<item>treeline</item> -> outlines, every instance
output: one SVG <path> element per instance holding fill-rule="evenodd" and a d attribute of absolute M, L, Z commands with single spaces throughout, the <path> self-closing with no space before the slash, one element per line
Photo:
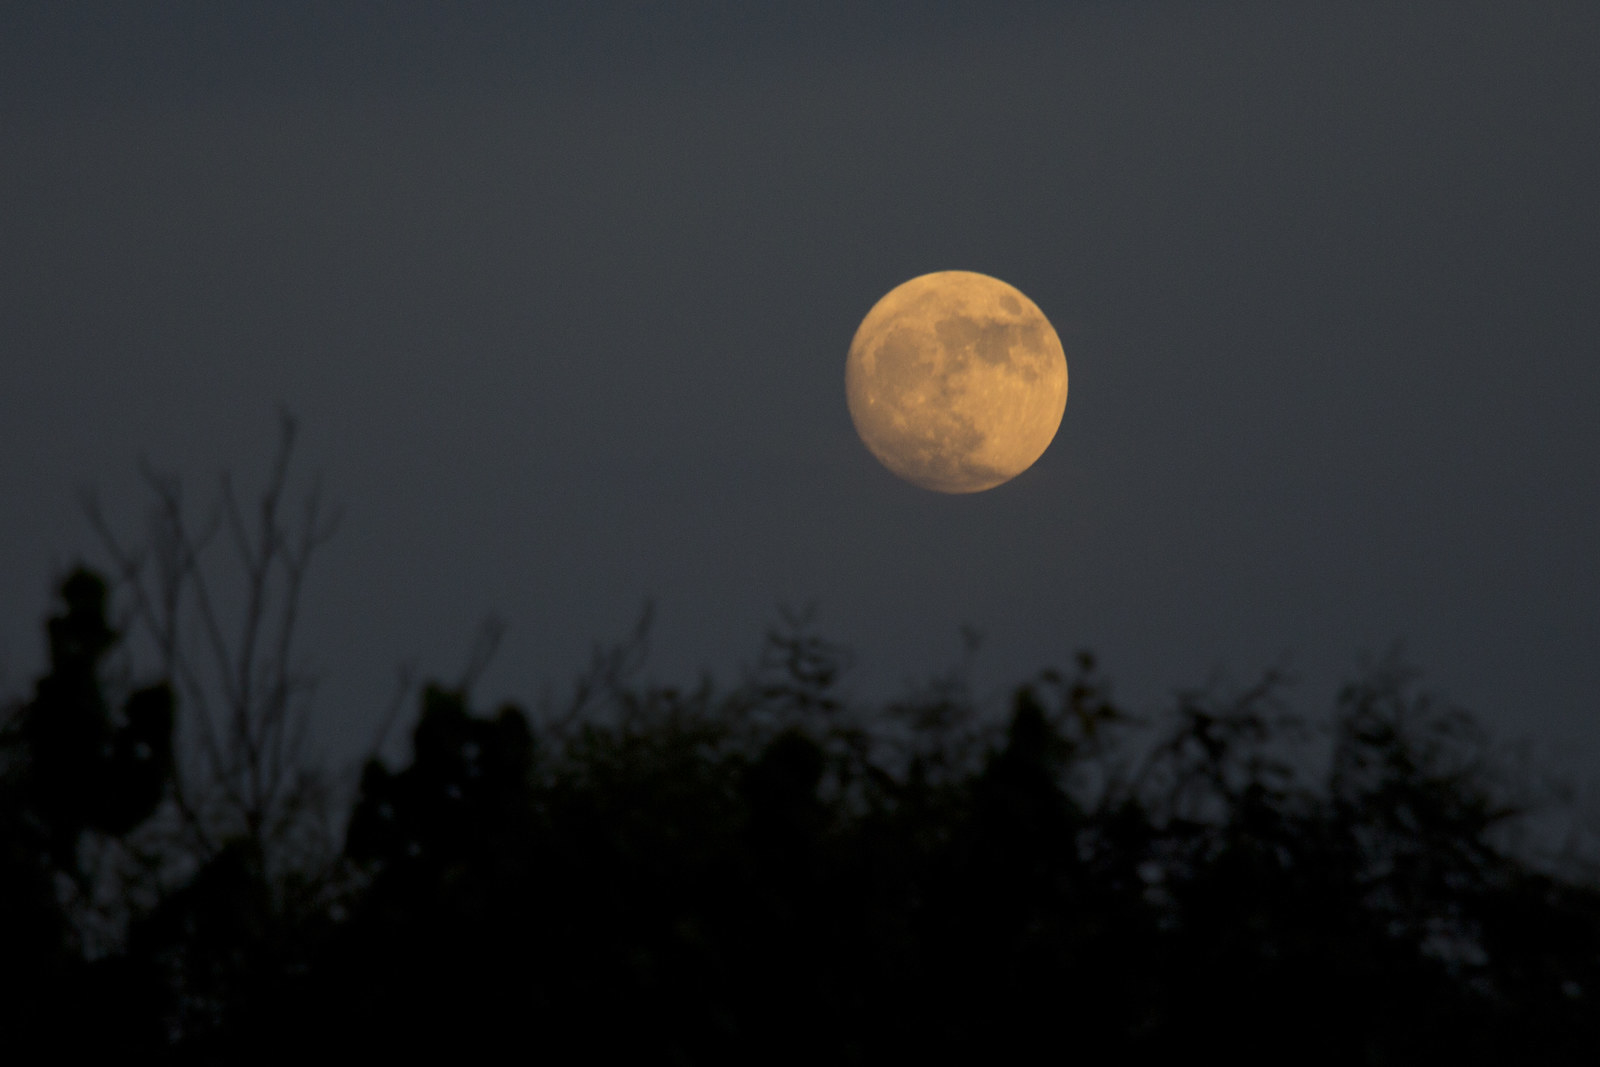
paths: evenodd
<path fill-rule="evenodd" d="M 251 797 L 249 777 L 273 766 L 261 751 L 192 762 L 175 679 L 137 688 L 107 667 L 120 636 L 106 620 L 107 583 L 83 570 L 61 583 L 47 673 L 7 711 L 0 739 L 0 1058 L 19 1063 L 111 1052 L 153 1062 L 235 1064 L 370 1057 L 509 1055 L 552 1062 L 591 1062 L 622 1053 L 670 1063 L 1015 1061 L 1047 1054 L 1093 1064 L 1225 1057 L 1237 1064 L 1593 1064 L 1600 1045 L 1600 892 L 1590 880 L 1533 866 L 1504 845 L 1503 830 L 1527 812 L 1475 726 L 1380 671 L 1343 691 L 1314 761 L 1306 729 L 1282 713 L 1273 681 L 1234 696 L 1185 695 L 1164 722 L 1140 725 L 1116 707 L 1087 655 L 1069 675 L 1045 674 L 1017 688 L 1004 721 L 986 726 L 957 678 L 887 706 L 853 707 L 837 695 L 842 654 L 801 624 L 777 629 L 754 675 L 729 691 L 636 683 L 625 651 L 603 658 L 560 715 L 473 711 L 461 689 L 424 687 L 407 764 L 367 763 L 353 807 L 311 818 L 314 774 L 287 763 Z"/>

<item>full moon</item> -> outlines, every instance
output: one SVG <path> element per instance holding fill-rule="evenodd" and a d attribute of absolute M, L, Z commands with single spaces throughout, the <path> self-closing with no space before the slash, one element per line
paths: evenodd
<path fill-rule="evenodd" d="M 1050 322 L 1031 300 L 1011 285 L 983 273 L 945 271 L 918 276 L 894 288 L 874 305 L 856 331 L 846 363 L 846 397 L 856 430 L 871 453 L 894 474 L 923 488 L 948 493 L 970 493 L 990 489 L 1019 475 L 1041 456 L 1055 436 L 1063 416 L 1069 386 L 1064 350 Z"/>

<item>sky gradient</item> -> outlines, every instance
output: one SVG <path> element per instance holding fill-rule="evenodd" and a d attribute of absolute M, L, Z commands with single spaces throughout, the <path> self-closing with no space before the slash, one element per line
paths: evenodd
<path fill-rule="evenodd" d="M 955 663 L 963 624 L 985 635 L 975 670 L 980 690 L 995 692 L 1091 647 L 1127 703 L 1153 711 L 1176 689 L 1288 665 L 1302 711 L 1326 709 L 1337 684 L 1398 639 L 1425 682 L 1592 789 L 1600 778 L 1600 7 L 1587 3 L 1397 3 L 1373 5 L 1127 3 L 807 5 L 804 14 L 750 14 L 742 4 L 625 5 L 536 14 L 514 8 L 163 5 L 158 12 L 62 3 L 0 14 L 0 679 L 18 693 L 42 664 L 41 620 L 55 575 L 78 556 L 103 563 L 79 501 L 90 486 L 130 536 L 143 521 L 138 459 L 180 474 L 198 501 L 225 467 L 248 489 L 264 475 L 280 402 L 301 419 L 301 461 L 345 511 L 312 576 L 303 650 L 322 678 L 317 729 L 335 749 L 355 751 L 380 717 L 397 663 L 452 678 L 486 612 L 509 627 L 479 697 L 531 702 L 584 667 L 590 645 L 626 633 L 647 597 L 657 608 L 649 675 L 733 679 L 781 604 L 815 604 L 819 628 L 856 650 L 855 692 L 890 693 Z M 1049 315 L 1066 349 L 1072 387 L 1057 440 L 1033 468 L 992 492 L 954 498 L 910 487 L 881 468 L 854 435 L 843 394 L 844 359 L 855 327 L 880 296 L 909 277 L 955 268 L 1009 281 Z"/>

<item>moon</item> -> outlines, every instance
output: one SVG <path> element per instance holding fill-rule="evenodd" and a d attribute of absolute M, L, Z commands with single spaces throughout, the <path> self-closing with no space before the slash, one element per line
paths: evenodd
<path fill-rule="evenodd" d="M 1063 417 L 1068 388 L 1065 352 L 1050 321 L 1028 297 L 1000 279 L 968 271 L 943 271 L 915 277 L 891 290 L 874 305 L 855 332 L 846 363 L 846 398 L 856 430 L 869 451 L 894 474 L 920 487 L 951 494 L 981 492 L 1007 482 L 1031 466 L 1051 444 Z"/>

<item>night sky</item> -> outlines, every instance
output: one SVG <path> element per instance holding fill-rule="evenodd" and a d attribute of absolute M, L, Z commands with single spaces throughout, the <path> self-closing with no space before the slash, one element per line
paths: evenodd
<path fill-rule="evenodd" d="M 1528 737 L 1542 762 L 1600 790 L 1600 5 L 1450 2 L 1433 4 L 952 3 L 767 5 L 526 5 L 8 5 L 0 24 L 0 676 L 15 695 L 40 668 L 52 580 L 77 557 L 104 564 L 80 501 L 92 487 L 119 529 L 136 539 L 147 502 L 138 460 L 180 474 L 198 504 L 228 467 L 247 491 L 264 477 L 281 402 L 301 420 L 299 468 L 345 508 L 342 526 L 313 569 L 301 649 L 321 678 L 317 731 L 332 751 L 356 751 L 372 733 L 402 660 L 446 680 L 460 673 L 480 619 L 493 612 L 508 628 L 477 702 L 557 692 L 653 600 L 650 678 L 736 680 L 781 605 L 815 605 L 818 628 L 856 651 L 850 692 L 891 695 L 958 662 L 964 624 L 984 634 L 974 679 L 991 696 L 1090 647 L 1127 704 L 1152 712 L 1177 689 L 1288 666 L 1301 711 L 1329 709 L 1337 685 L 1399 640 L 1428 687 L 1477 712 L 1506 743 Z M 857 323 L 878 298 L 908 277 L 947 268 L 984 272 L 1018 286 L 1050 316 L 1066 348 L 1072 386 L 1058 438 L 1033 469 L 988 493 L 946 497 L 897 481 L 858 442 L 844 402 L 844 358 Z"/>

